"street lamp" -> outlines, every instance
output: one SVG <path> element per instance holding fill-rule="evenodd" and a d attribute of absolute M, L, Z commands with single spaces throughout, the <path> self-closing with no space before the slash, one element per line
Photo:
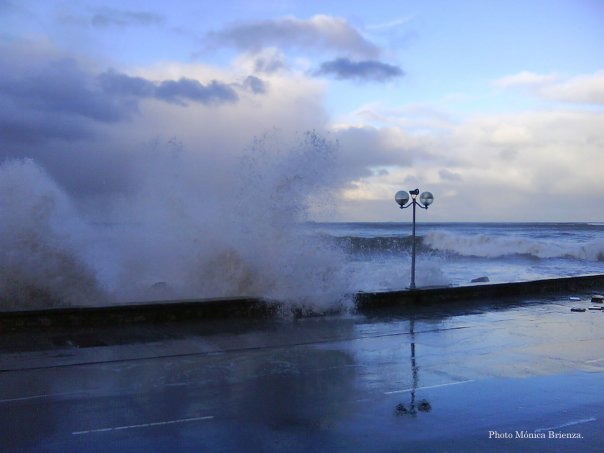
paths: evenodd
<path fill-rule="evenodd" d="M 409 194 L 405 191 L 400 191 L 395 194 L 395 200 L 399 205 L 401 209 L 407 208 L 413 205 L 412 250 L 411 283 L 409 289 L 415 289 L 415 268 L 416 246 L 416 205 L 424 209 L 428 209 L 428 206 L 435 200 L 431 192 L 423 192 L 419 197 L 419 203 L 416 199 L 419 194 L 419 189 L 409 191 Z M 409 202 L 410 196 L 411 198 L 411 202 Z"/>

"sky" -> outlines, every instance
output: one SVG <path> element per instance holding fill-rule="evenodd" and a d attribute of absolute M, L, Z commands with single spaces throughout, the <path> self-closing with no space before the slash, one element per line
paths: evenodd
<path fill-rule="evenodd" d="M 395 191 L 417 189 L 434 193 L 435 202 L 421 217 L 423 221 L 604 221 L 604 0 L 457 1 L 268 1 L 116 1 L 0 0 L 0 160 L 33 158 L 75 202 L 109 221 L 113 210 L 100 208 L 134 191 L 142 168 L 148 168 L 158 148 L 185 156 L 195 156 L 187 166 L 205 180 L 199 196 L 210 200 L 233 188 L 243 158 L 258 138 L 275 133 L 289 143 L 314 130 L 335 149 L 335 159 L 328 161 L 330 182 L 317 185 L 330 193 L 331 209 L 311 209 L 311 219 L 345 221 L 401 221 L 411 214 L 399 210 L 394 200 Z M 312 178 L 318 167 L 299 163 L 309 171 L 299 177 Z M 270 163 L 272 150 L 263 155 Z M 293 170 L 278 163 L 278 169 Z"/>

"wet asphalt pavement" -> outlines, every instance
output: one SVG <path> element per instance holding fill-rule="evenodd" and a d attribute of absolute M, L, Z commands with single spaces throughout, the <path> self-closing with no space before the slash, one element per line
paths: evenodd
<path fill-rule="evenodd" d="M 486 451 L 604 451 L 604 311 L 570 312 L 570 307 L 593 307 L 587 294 L 579 301 L 570 301 L 568 296 L 526 300 L 502 309 L 457 306 L 391 310 L 372 313 L 308 319 L 210 321 L 160 326 L 133 327 L 128 335 L 115 329 L 4 335 L 0 343 L 0 451 Z"/>

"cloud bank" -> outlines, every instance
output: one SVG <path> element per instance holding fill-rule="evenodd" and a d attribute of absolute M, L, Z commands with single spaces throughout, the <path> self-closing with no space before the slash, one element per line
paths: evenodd
<path fill-rule="evenodd" d="M 580 75 L 572 77 L 565 77 L 553 74 L 539 74 L 525 71 L 520 73 L 503 77 L 495 81 L 494 85 L 499 88 L 508 89 L 523 89 L 528 90 L 536 96 L 544 99 L 571 103 L 588 104 L 594 104 L 599 105 L 604 104 L 604 71 L 598 71 L 592 74 Z"/>

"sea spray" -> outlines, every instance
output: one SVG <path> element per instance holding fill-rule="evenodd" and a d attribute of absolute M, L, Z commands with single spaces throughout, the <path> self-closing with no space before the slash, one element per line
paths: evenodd
<path fill-rule="evenodd" d="M 67 197 L 45 172 L 30 159 L 3 162 L 0 166 L 0 309 L 32 309 L 53 306 L 97 304 L 109 300 L 98 284 L 93 270 L 86 262 L 91 258 L 94 250 L 83 247 L 92 232 L 81 222 Z"/>
<path fill-rule="evenodd" d="M 107 245 L 120 244 L 117 262 L 121 269 L 117 291 L 121 300 L 141 300 L 173 298 L 250 296 L 321 307 L 340 303 L 347 293 L 342 254 L 336 247 L 316 237 L 309 237 L 300 225 L 312 209 L 321 209 L 320 203 L 337 184 L 333 177 L 336 146 L 313 131 L 300 135 L 297 140 L 286 139 L 277 130 L 258 138 L 245 150 L 232 178 L 235 182 L 229 191 L 218 191 L 205 181 L 209 170 L 199 165 L 196 172 L 190 171 L 196 164 L 195 155 L 185 149 L 176 154 L 153 156 L 163 162 L 146 166 L 147 175 L 133 201 L 134 226 L 116 227 L 116 233 Z"/>
<path fill-rule="evenodd" d="M 306 132 L 293 141 L 287 140 L 276 130 L 255 140 L 245 153 L 240 171 L 241 186 L 237 196 L 234 223 L 242 256 L 258 276 L 254 289 L 257 295 L 318 307 L 328 307 L 341 302 L 348 292 L 348 278 L 344 270 L 345 258 L 341 250 L 332 243 L 314 235 L 308 235 L 301 223 L 314 211 L 329 211 L 334 206 L 330 196 L 339 183 L 335 178 L 336 172 L 337 145 L 315 132 Z"/>
<path fill-rule="evenodd" d="M 325 208 L 330 192 L 339 185 L 334 178 L 337 146 L 314 132 L 300 134 L 296 140 L 288 139 L 276 131 L 256 139 L 246 150 L 237 166 L 225 158 L 220 165 L 212 165 L 206 152 L 200 153 L 183 145 L 152 149 L 133 168 L 130 192 L 117 194 L 99 204 L 76 205 L 40 167 L 30 160 L 5 162 L 2 166 L 1 204 L 2 264 L 0 279 L 3 309 L 19 309 L 165 299 L 252 296 L 326 309 L 345 300 L 348 292 L 343 253 L 333 244 L 308 234 L 300 225 L 313 210 Z M 232 182 L 231 190 L 224 190 L 226 180 Z"/>

